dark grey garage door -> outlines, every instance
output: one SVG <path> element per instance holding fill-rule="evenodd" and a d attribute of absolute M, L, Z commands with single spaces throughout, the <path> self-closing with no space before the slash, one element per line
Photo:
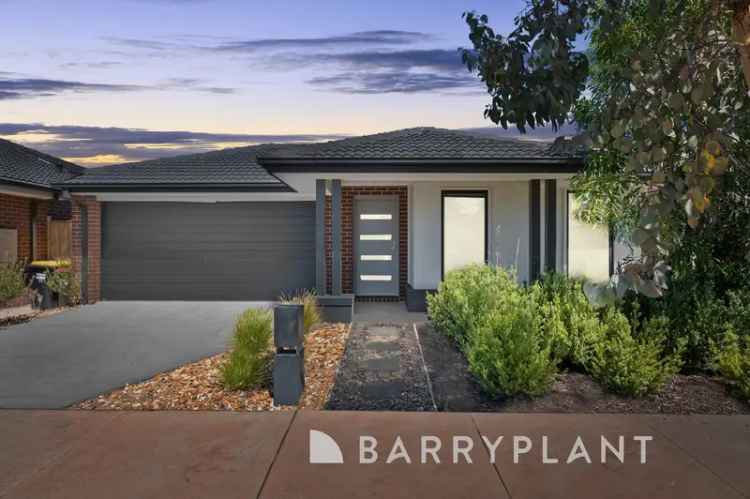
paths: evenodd
<path fill-rule="evenodd" d="M 111 300 L 274 300 L 280 293 L 313 287 L 315 254 L 314 203 L 300 202 L 212 203 L 172 203 L 111 202 L 103 204 L 102 223 L 102 297 Z"/>

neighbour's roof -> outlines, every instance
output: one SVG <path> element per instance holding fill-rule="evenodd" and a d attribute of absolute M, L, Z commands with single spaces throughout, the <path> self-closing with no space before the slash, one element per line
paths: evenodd
<path fill-rule="evenodd" d="M 270 172 L 283 171 L 284 166 L 306 170 L 313 164 L 327 170 L 333 165 L 340 170 L 346 170 L 368 162 L 373 171 L 392 172 L 416 164 L 422 165 L 412 171 L 428 171 L 430 165 L 445 165 L 458 171 L 471 165 L 487 166 L 504 165 L 502 171 L 537 172 L 539 163 L 550 171 L 565 173 L 566 169 L 576 168 L 582 163 L 583 149 L 572 145 L 571 140 L 539 141 L 481 136 L 462 131 L 433 128 L 413 128 L 396 131 L 319 143 L 281 144 L 275 143 L 244 147 L 87 169 L 84 175 L 66 181 L 63 186 L 71 189 L 154 190 L 174 189 L 273 190 L 292 191 L 290 187 Z"/>
<path fill-rule="evenodd" d="M 38 188 L 53 189 L 52 184 L 64 181 L 83 172 L 84 168 L 74 164 L 7 140 L 0 139 L 0 182 L 9 183 Z"/>
<path fill-rule="evenodd" d="M 65 182 L 65 187 L 127 187 L 160 188 L 165 187 L 187 189 L 195 187 L 213 187 L 217 189 L 241 187 L 251 190 L 289 190 L 285 183 L 269 173 L 256 162 L 256 145 L 202 153 L 155 159 L 140 162 L 92 168 L 88 169 L 85 174 Z"/>
<path fill-rule="evenodd" d="M 289 162 L 297 160 L 374 160 L 378 161 L 405 160 L 417 160 L 422 161 L 443 160 L 469 161 L 473 160 L 492 161 L 512 161 L 523 162 L 543 160 L 581 160 L 583 150 L 573 145 L 570 140 L 543 141 L 527 140 L 515 138 L 498 138 L 474 134 L 467 131 L 453 130 L 428 127 L 421 127 L 318 143 L 279 145 L 262 148 L 258 155 L 262 164 L 279 160 Z"/>

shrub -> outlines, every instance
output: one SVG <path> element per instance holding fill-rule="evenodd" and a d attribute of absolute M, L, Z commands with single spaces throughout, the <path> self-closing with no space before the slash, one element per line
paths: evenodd
<path fill-rule="evenodd" d="M 470 370 L 484 390 L 492 396 L 503 395 L 510 396 L 519 394 L 540 395 L 548 389 L 556 372 L 556 362 L 552 353 L 552 339 L 545 329 L 537 295 L 538 289 L 530 291 L 515 287 L 504 295 L 481 323 L 477 323 L 465 346 L 465 350 Z"/>
<path fill-rule="evenodd" d="M 750 336 L 746 335 L 739 337 L 731 328 L 725 335 L 720 345 L 714 349 L 715 365 L 720 374 L 733 382 L 735 386 L 737 394 L 746 400 L 750 401 Z"/>
<path fill-rule="evenodd" d="M 222 381 L 225 387 L 230 390 L 249 389 L 259 386 L 268 379 L 272 357 L 271 341 L 273 332 L 271 311 L 266 309 L 248 309 L 238 317 L 234 326 L 232 342 L 232 348 L 226 363 L 222 365 L 221 372 Z"/>
<path fill-rule="evenodd" d="M 304 333 L 306 334 L 310 332 L 315 325 L 321 322 L 321 314 L 319 305 L 315 293 L 310 291 L 304 290 L 306 291 L 292 295 L 281 295 L 281 303 L 292 304 L 302 304 L 304 307 Z"/>
<path fill-rule="evenodd" d="M 46 283 L 48 288 L 52 291 L 58 294 L 62 301 L 72 305 L 80 302 L 80 285 L 75 273 L 67 269 L 58 269 L 54 271 L 46 273 Z"/>
<path fill-rule="evenodd" d="M 427 296 L 428 312 L 433 323 L 438 330 L 460 344 L 465 342 L 468 334 L 475 327 L 475 322 L 483 320 L 496 306 L 500 298 L 508 293 L 518 289 L 518 285 L 513 274 L 499 267 L 483 265 L 471 265 L 449 272 L 439 286 L 437 292 Z"/>
<path fill-rule="evenodd" d="M 22 262 L 6 263 L 0 264 L 0 303 L 8 301 L 18 297 L 25 291 L 26 287 L 24 276 L 24 266 Z"/>
<path fill-rule="evenodd" d="M 602 321 L 604 333 L 601 339 L 593 345 L 592 355 L 587 367 L 591 374 L 608 389 L 616 393 L 632 396 L 642 396 L 659 390 L 667 379 L 678 372 L 682 364 L 682 348 L 666 355 L 664 345 L 666 339 L 669 322 L 665 317 L 654 318 L 645 322 L 642 331 L 637 335 L 633 334 L 631 326 L 626 316 L 610 306 L 604 313 Z"/>
<path fill-rule="evenodd" d="M 598 312 L 591 304 L 584 293 L 582 280 L 569 277 L 562 274 L 548 273 L 543 276 L 539 284 L 541 288 L 540 296 L 545 306 L 544 311 L 549 332 L 553 335 L 554 341 L 553 352 L 559 360 L 564 361 L 579 367 L 586 365 L 591 358 L 593 345 L 597 343 L 603 334 Z"/>

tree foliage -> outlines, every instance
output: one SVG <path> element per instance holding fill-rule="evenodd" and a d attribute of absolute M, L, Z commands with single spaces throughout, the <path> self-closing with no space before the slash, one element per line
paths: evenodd
<path fill-rule="evenodd" d="M 597 200 L 606 200 L 619 211 L 618 222 L 632 230 L 631 238 L 641 249 L 642 259 L 625 265 L 616 287 L 621 293 L 631 287 L 649 296 L 660 296 L 666 288 L 667 265 L 663 261 L 687 226 L 696 230 L 716 217 L 726 174 L 741 175 L 749 162 L 748 145 L 750 133 L 750 0 L 530 0 L 527 9 L 515 19 L 516 29 L 506 37 L 493 32 L 485 15 L 465 13 L 474 49 L 464 51 L 464 62 L 484 80 L 491 98 L 484 115 L 504 127 L 513 124 L 520 130 L 548 124 L 555 128 L 575 115 L 593 149 L 589 157 L 586 175 L 577 181 L 590 196 L 583 199 L 587 215 L 601 222 L 615 215 Z M 586 36 L 591 47 L 585 52 L 574 49 Z"/>

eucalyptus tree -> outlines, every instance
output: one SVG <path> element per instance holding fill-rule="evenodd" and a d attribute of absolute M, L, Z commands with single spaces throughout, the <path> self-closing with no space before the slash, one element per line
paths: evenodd
<path fill-rule="evenodd" d="M 586 175 L 576 180 L 582 185 L 605 191 L 609 199 L 620 203 L 626 216 L 615 217 L 630 230 L 631 240 L 641 248 L 642 259 L 628 263 L 608 287 L 599 289 L 598 298 L 609 299 L 632 288 L 649 296 L 661 296 L 667 285 L 665 259 L 681 224 L 694 230 L 707 221 L 721 197 L 722 178 L 729 173 L 743 175 L 750 158 L 750 0 L 529 0 L 526 8 L 515 20 L 515 29 L 507 35 L 495 34 L 486 15 L 469 12 L 464 14 L 473 48 L 462 51 L 465 64 L 482 78 L 490 97 L 484 116 L 506 128 L 513 124 L 522 132 L 541 125 L 557 128 L 575 115 L 590 149 Z M 588 217 L 612 217 L 594 199 L 590 198 Z"/>

